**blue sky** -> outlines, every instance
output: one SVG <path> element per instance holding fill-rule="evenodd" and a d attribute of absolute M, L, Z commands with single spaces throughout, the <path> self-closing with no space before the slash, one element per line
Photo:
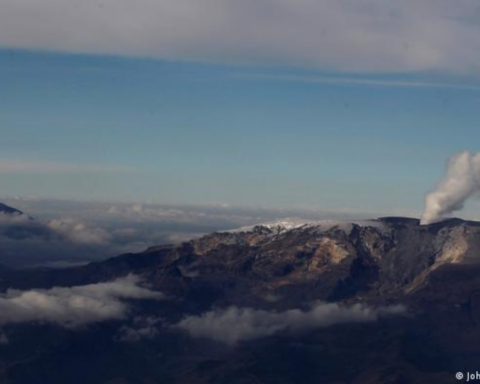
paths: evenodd
<path fill-rule="evenodd" d="M 399 76 L 355 76 L 365 80 L 365 84 L 349 83 L 351 77 L 301 70 L 212 65 L 144 59 L 3 50 L 0 54 L 0 107 L 1 159 L 26 164 L 23 168 L 4 169 L 0 174 L 2 194 L 70 198 L 132 200 L 168 203 L 221 203 L 270 206 L 313 206 L 331 209 L 349 208 L 361 210 L 417 209 L 423 204 L 423 195 L 441 176 L 446 158 L 459 150 L 477 148 L 480 134 L 480 91 L 446 79 L 429 79 L 433 85 L 397 85 Z M 30 162 L 45 164 L 44 169 L 28 168 Z M 385 84 L 368 84 L 368 79 L 383 80 Z"/>
<path fill-rule="evenodd" d="M 0 194 L 72 199 L 133 201 L 180 204 L 227 204 L 269 207 L 304 207 L 365 212 L 420 213 L 425 195 L 443 175 L 446 158 L 461 150 L 478 151 L 480 140 L 480 81 L 476 69 L 478 56 L 470 56 L 475 39 L 465 40 L 465 50 L 459 51 L 458 41 L 440 41 L 423 31 L 414 16 L 425 9 L 411 3 L 409 8 L 388 10 L 374 0 L 370 1 L 380 12 L 371 14 L 346 0 L 338 10 L 331 1 L 304 2 L 302 11 L 291 12 L 292 8 L 274 8 L 282 2 L 271 1 L 268 6 L 277 11 L 279 19 L 253 20 L 250 29 L 261 37 L 256 46 L 240 22 L 232 31 L 225 26 L 225 20 L 235 20 L 236 14 L 263 15 L 252 1 L 241 11 L 226 0 L 220 15 L 198 15 L 198 24 L 172 37 L 153 25 L 143 32 L 140 21 L 129 35 L 122 36 L 125 25 L 114 2 L 104 1 L 105 6 L 111 6 L 112 14 L 98 20 L 89 19 L 93 35 L 66 26 L 84 22 L 82 12 L 66 14 L 63 24 L 54 19 L 39 25 L 27 18 L 32 15 L 10 0 L 0 3 L 18 23 L 0 23 L 0 147 Z M 474 32 L 463 16 L 470 12 L 471 2 L 461 0 L 452 18 L 448 1 L 434 8 L 432 2 L 423 1 L 431 11 L 423 21 L 435 31 L 450 32 L 458 39 Z M 335 25 L 326 18 L 310 24 L 307 18 L 309 7 L 322 16 L 328 4 L 336 20 L 350 19 L 350 29 L 315 50 L 317 24 L 335 32 Z M 364 17 L 392 17 L 388 27 L 375 25 L 364 29 Z M 284 18 L 299 27 L 291 35 L 273 32 Z M 174 1 L 162 0 L 161 5 L 179 18 Z M 52 2 L 55 11 L 60 15 L 64 2 Z M 53 13 L 47 7 L 39 17 L 47 19 Z M 145 31 L 159 37 L 159 43 L 152 43 Z M 349 41 L 353 31 L 365 40 Z M 286 48 L 279 46 L 279 40 L 292 39 Z M 111 30 L 105 31 L 105 20 L 111 21 Z M 133 23 L 141 14 L 131 14 Z M 227 44 L 235 39 L 237 49 Z M 460 22 L 448 25 L 456 16 Z M 121 38 L 112 38 L 114 30 Z"/>

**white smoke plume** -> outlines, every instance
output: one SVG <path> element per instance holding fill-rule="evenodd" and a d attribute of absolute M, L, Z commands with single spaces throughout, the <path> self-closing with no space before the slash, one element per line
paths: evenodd
<path fill-rule="evenodd" d="M 447 217 L 454 212 L 462 209 L 467 199 L 480 191 L 480 153 L 473 154 L 467 151 L 452 156 L 447 163 L 445 178 L 440 182 L 435 190 L 427 195 L 425 208 L 421 220 L 421 225 L 427 225 L 441 220 Z"/>

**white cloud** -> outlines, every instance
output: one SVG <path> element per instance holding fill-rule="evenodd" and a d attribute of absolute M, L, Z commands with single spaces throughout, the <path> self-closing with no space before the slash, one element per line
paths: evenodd
<path fill-rule="evenodd" d="M 136 276 L 132 275 L 110 282 L 70 287 L 56 287 L 48 290 L 36 289 L 27 291 L 11 290 L 0 296 L 0 326 L 12 323 L 25 323 L 30 322 L 51 323 L 70 328 L 77 328 L 92 323 L 125 318 L 128 313 L 129 307 L 124 299 L 161 299 L 164 295 L 139 286 L 140 279 Z"/>
<path fill-rule="evenodd" d="M 48 222 L 48 227 L 57 233 L 60 234 L 70 241 L 77 244 L 100 245 L 105 245 L 112 241 L 110 234 L 105 229 L 97 227 L 88 227 L 85 223 L 71 219 L 55 219 Z"/>
<path fill-rule="evenodd" d="M 251 340 L 272 335 L 282 331 L 289 331 L 296 332 L 316 328 L 325 327 L 336 324 L 372 322 L 383 316 L 403 314 L 406 309 L 402 306 L 392 306 L 376 308 L 372 308 L 359 304 L 348 307 L 341 306 L 335 303 L 316 303 L 310 310 L 306 311 L 295 309 L 282 312 L 272 312 L 247 308 L 230 307 L 226 309 L 210 311 L 198 316 L 189 316 L 178 323 L 175 327 L 185 330 L 193 337 L 209 338 L 213 340 L 235 346 L 238 342 Z"/>
<path fill-rule="evenodd" d="M 316 67 L 328 70 L 351 71 L 385 71 L 389 72 L 435 70 L 477 72 L 480 61 L 480 24 L 476 21 L 479 5 L 476 0 L 411 0 L 386 2 L 382 0 L 181 0 L 47 0 L 0 0 L 0 46 L 67 51 L 155 56 L 169 59 L 196 60 L 237 63 L 285 64 Z"/>
<path fill-rule="evenodd" d="M 0 247 L 2 251 L 0 255 L 0 262 L 13 266 L 35 266 L 41 264 L 52 267 L 69 266 L 84 264 L 88 260 L 103 258 L 112 255 L 123 253 L 125 246 L 117 243 L 122 235 L 116 235 L 113 229 L 75 219 L 63 218 L 48 220 L 31 219 L 28 215 L 8 215 L 0 214 Z"/>
<path fill-rule="evenodd" d="M 442 82 L 411 80 L 397 80 L 379 79 L 360 77 L 346 77 L 324 76 L 308 76 L 290 75 L 268 74 L 269 73 L 243 74 L 241 73 L 236 76 L 241 78 L 278 81 L 309 83 L 331 84 L 340 85 L 356 85 L 372 87 L 421 88 L 443 88 L 462 89 L 475 91 L 479 91 L 480 87 L 470 84 L 465 84 Z"/>

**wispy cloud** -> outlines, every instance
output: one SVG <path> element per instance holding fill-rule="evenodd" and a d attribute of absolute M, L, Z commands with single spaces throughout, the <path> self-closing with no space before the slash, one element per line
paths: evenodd
<path fill-rule="evenodd" d="M 230 345 L 234 345 L 240 342 L 270 336 L 282 331 L 288 331 L 297 332 L 317 328 L 327 327 L 336 324 L 373 322 L 384 316 L 404 314 L 406 309 L 402 306 L 392 306 L 373 308 L 358 304 L 348 307 L 339 305 L 335 303 L 316 303 L 311 309 L 304 311 L 297 309 L 288 310 L 283 312 L 274 312 L 249 308 L 230 307 L 226 309 L 220 309 L 207 312 L 199 316 L 190 316 L 185 318 L 174 327 L 187 331 L 193 337 L 207 338 Z"/>
<path fill-rule="evenodd" d="M 260 80 L 283 81 L 290 82 L 327 84 L 346 86 L 352 85 L 382 87 L 419 88 L 441 88 L 460 89 L 476 91 L 480 91 L 480 86 L 456 83 L 436 82 L 408 80 L 382 79 L 375 78 L 355 77 L 321 76 L 288 75 L 260 73 L 240 73 L 233 76 L 247 79 Z"/>
<path fill-rule="evenodd" d="M 132 167 L 86 164 L 77 164 L 60 162 L 44 161 L 19 160 L 13 159 L 0 159 L 0 173 L 113 173 L 136 172 L 136 169 Z"/>

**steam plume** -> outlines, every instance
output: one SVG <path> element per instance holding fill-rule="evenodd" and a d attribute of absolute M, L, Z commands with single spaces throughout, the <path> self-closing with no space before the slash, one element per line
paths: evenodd
<path fill-rule="evenodd" d="M 435 190 L 427 195 L 425 208 L 420 223 L 425 225 L 439 221 L 449 216 L 452 212 L 457 211 L 462 209 L 466 200 L 473 195 L 480 191 L 480 153 L 473 154 L 467 151 L 452 156 L 447 163 L 446 174 L 443 180 L 440 182 Z"/>

